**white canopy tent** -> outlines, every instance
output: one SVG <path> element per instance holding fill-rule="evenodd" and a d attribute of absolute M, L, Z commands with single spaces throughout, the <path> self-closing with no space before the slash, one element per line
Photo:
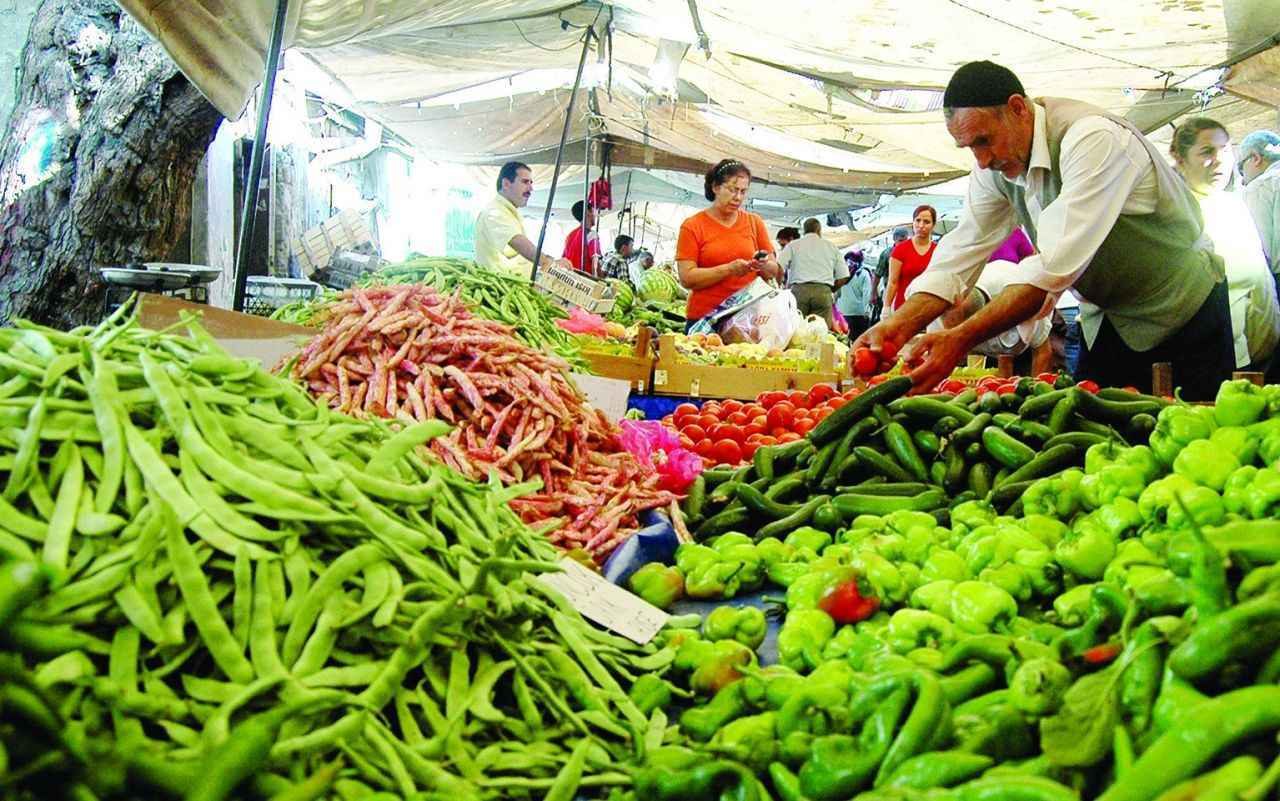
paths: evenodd
<path fill-rule="evenodd" d="M 970 167 L 969 155 L 953 147 L 938 111 L 940 89 L 956 66 L 971 59 L 990 58 L 1015 69 L 1031 93 L 1069 95 L 1127 115 L 1150 131 L 1189 112 L 1223 88 L 1232 93 L 1212 101 L 1240 127 L 1274 122 L 1280 84 L 1275 46 L 1280 27 L 1274 0 L 1203 0 L 1176 4 L 1163 0 L 1040 0 L 927 0 L 912 4 L 859 0 L 836 4 L 801 0 L 781 6 L 762 0 L 619 0 L 608 4 L 546 0 L 291 0 L 284 42 L 324 71 L 357 110 L 383 122 L 433 158 L 487 165 L 515 157 L 533 163 L 553 161 L 585 27 L 598 33 L 571 124 L 567 156 L 581 163 L 585 134 L 610 143 L 613 165 L 693 172 L 727 154 L 744 160 L 767 182 L 800 188 L 901 192 L 955 178 Z M 186 73 L 228 117 L 238 115 L 261 77 L 273 5 L 257 0 L 119 0 L 160 40 Z"/>

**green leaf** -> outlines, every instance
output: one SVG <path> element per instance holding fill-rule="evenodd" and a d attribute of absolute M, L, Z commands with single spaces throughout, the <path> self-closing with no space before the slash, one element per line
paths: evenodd
<path fill-rule="evenodd" d="M 1063 704 L 1058 713 L 1040 721 L 1041 748 L 1052 764 L 1071 767 L 1084 767 L 1096 764 L 1108 756 L 1112 750 L 1114 728 L 1120 721 L 1117 684 L 1119 664 L 1114 664 L 1104 670 L 1083 676 L 1074 683 L 1064 696 Z"/>

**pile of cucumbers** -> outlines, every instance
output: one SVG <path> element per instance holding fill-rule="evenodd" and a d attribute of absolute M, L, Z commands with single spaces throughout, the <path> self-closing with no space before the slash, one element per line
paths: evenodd
<path fill-rule="evenodd" d="M 804 524 L 832 532 L 863 514 L 882 515 L 901 510 L 933 513 L 944 523 L 952 506 L 973 499 L 987 500 L 999 511 L 1016 513 L 1021 496 L 1033 481 L 1082 464 L 1089 446 L 1110 440 L 1127 445 L 1145 444 L 1156 423 L 1156 415 L 1170 401 L 1125 390 L 1103 389 L 1095 393 L 1062 379 L 1056 385 L 1027 377 L 1007 392 L 969 390 L 956 395 L 907 395 L 913 385 L 907 376 L 898 376 L 874 385 L 827 417 L 801 441 L 758 448 L 750 466 L 707 470 L 694 482 L 682 507 L 687 527 L 699 541 L 730 531 L 752 533 L 756 539 L 782 535 Z"/>

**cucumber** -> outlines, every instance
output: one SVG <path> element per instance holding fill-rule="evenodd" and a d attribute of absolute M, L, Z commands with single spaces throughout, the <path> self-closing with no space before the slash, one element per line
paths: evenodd
<path fill-rule="evenodd" d="M 1023 400 L 1017 411 L 1018 415 L 1024 418 L 1034 418 L 1050 414 L 1059 401 L 1071 394 L 1071 389 L 1060 389 L 1038 395 L 1034 395 Z"/>
<path fill-rule="evenodd" d="M 992 468 L 987 462 L 979 462 L 970 467 L 968 478 L 968 487 L 978 498 L 986 498 L 991 491 L 992 481 Z"/>
<path fill-rule="evenodd" d="M 860 515 L 866 514 L 882 516 L 898 511 L 911 511 L 928 512 L 945 506 L 947 502 L 946 493 L 940 489 L 935 488 L 910 496 L 891 496 L 847 493 L 838 495 L 831 501 L 845 520 L 851 520 Z"/>
<path fill-rule="evenodd" d="M 1019 500 L 1029 487 L 1033 484 L 1034 480 L 1006 483 L 990 493 L 987 498 L 988 502 L 998 511 L 1002 512 L 1009 508 L 1014 502 Z"/>
<path fill-rule="evenodd" d="M 982 440 L 984 448 L 989 455 L 1002 465 L 1012 470 L 1016 470 L 1032 460 L 1036 455 L 1034 450 L 997 426 L 989 426 L 982 432 Z"/>
<path fill-rule="evenodd" d="M 800 505 L 793 505 L 783 504 L 768 498 L 756 488 L 750 485 L 739 485 L 737 497 L 749 511 L 772 520 L 784 517 L 795 512 Z"/>
<path fill-rule="evenodd" d="M 840 487 L 837 494 L 874 495 L 892 496 L 913 496 L 937 488 L 927 484 L 916 482 L 898 482 L 892 483 L 880 482 L 878 483 L 865 483 L 857 485 Z"/>
<path fill-rule="evenodd" d="M 819 495 L 811 498 L 792 514 L 773 521 L 759 528 L 756 532 L 754 538 L 757 542 L 765 538 L 773 536 L 783 536 L 796 528 L 807 524 L 817 508 L 830 500 L 830 496 L 824 495 Z"/>
<path fill-rule="evenodd" d="M 853 423 L 864 416 L 878 404 L 888 403 L 906 394 L 913 386 L 911 379 L 906 376 L 899 376 L 887 380 L 867 390 L 836 410 L 808 433 L 808 440 L 819 446 L 836 439 Z"/>
<path fill-rule="evenodd" d="M 1110 441 L 1109 437 L 1087 432 L 1064 432 L 1053 437 L 1044 444 L 1045 450 L 1060 445 L 1072 445 L 1081 449 L 1086 449 L 1093 445 Z"/>
<path fill-rule="evenodd" d="M 1062 434 L 1071 420 L 1077 405 L 1077 396 L 1073 393 L 1069 393 L 1055 403 L 1049 416 L 1047 425 L 1054 435 Z"/>
<path fill-rule="evenodd" d="M 751 514 L 744 506 L 736 509 L 728 509 L 706 519 L 693 533 L 694 539 L 700 542 L 743 526 L 750 520 Z"/>
<path fill-rule="evenodd" d="M 894 413 L 905 413 L 908 417 L 935 421 L 948 416 L 955 417 L 962 423 L 967 423 L 975 416 L 965 408 L 952 402 L 939 400 L 923 396 L 899 398 L 888 405 L 889 410 Z"/>
<path fill-rule="evenodd" d="M 1062 444 L 1043 450 L 1030 461 L 1013 471 L 1004 479 L 995 484 L 997 490 L 1006 485 L 1027 481 L 1059 472 L 1079 462 L 1079 451 L 1074 445 Z"/>
<path fill-rule="evenodd" d="M 1073 391 L 1077 396 L 1077 413 L 1091 420 L 1113 424 L 1126 424 L 1135 416 L 1139 414 L 1157 415 L 1166 404 L 1161 402 L 1140 400 L 1126 401 L 1114 401 L 1101 398 L 1077 387 Z"/>
<path fill-rule="evenodd" d="M 683 504 L 683 512 L 688 522 L 695 522 L 701 519 L 703 507 L 706 499 L 706 480 L 703 474 L 699 474 L 690 485 L 687 496 Z"/>
<path fill-rule="evenodd" d="M 894 461 L 870 447 L 859 446 L 854 448 L 854 453 L 862 464 L 870 471 L 884 476 L 892 481 L 907 482 L 917 480 L 913 476 Z"/>
<path fill-rule="evenodd" d="M 984 429 L 991 423 L 993 416 L 987 412 L 975 416 L 965 425 L 951 433 L 951 441 L 962 445 L 979 439 Z"/>
<path fill-rule="evenodd" d="M 941 441 L 938 435 L 926 429 L 916 430 L 912 435 L 912 439 L 922 456 L 933 458 L 937 456 L 941 449 Z"/>
<path fill-rule="evenodd" d="M 885 443 L 898 461 L 916 481 L 927 481 L 929 476 L 921 455 L 907 430 L 900 424 L 895 422 L 886 426 L 884 434 Z"/>
<path fill-rule="evenodd" d="M 775 473 L 774 460 L 775 452 L 775 448 L 771 446 L 760 447 L 756 450 L 752 460 L 755 472 L 760 477 L 766 479 L 772 479 Z"/>

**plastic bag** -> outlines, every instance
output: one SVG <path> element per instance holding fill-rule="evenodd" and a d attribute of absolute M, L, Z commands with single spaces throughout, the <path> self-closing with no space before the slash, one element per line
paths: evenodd
<path fill-rule="evenodd" d="M 600 336 L 606 336 L 606 322 L 603 317 L 586 311 L 580 307 L 575 306 L 571 310 L 567 319 L 556 320 L 556 324 L 563 329 L 572 333 Z"/>
<path fill-rule="evenodd" d="M 637 458 L 643 469 L 660 474 L 659 488 L 681 494 L 703 470 L 704 464 L 701 457 L 681 445 L 678 435 L 657 421 L 640 421 L 623 419 L 620 423 L 619 444 Z"/>
<path fill-rule="evenodd" d="M 753 342 L 761 344 L 771 349 L 784 350 L 803 323 L 793 293 L 784 291 L 775 291 L 735 313 L 720 325 L 720 337 L 727 345 L 736 342 Z"/>
<path fill-rule="evenodd" d="M 848 335 L 850 331 L 847 320 L 844 316 L 833 304 L 832 313 L 832 318 L 835 328 L 835 333 L 844 335 Z"/>

